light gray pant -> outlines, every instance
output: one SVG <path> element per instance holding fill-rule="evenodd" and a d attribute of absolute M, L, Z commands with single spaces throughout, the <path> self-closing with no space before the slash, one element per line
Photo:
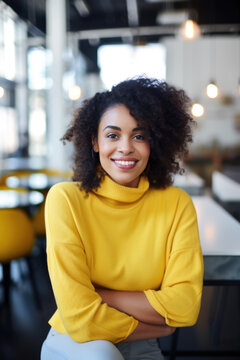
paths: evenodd
<path fill-rule="evenodd" d="M 41 353 L 41 360 L 163 360 L 164 358 L 160 350 L 156 339 L 143 340 L 139 341 L 114 344 L 105 340 L 98 340 L 81 343 L 75 342 L 67 334 L 61 334 L 52 328 L 51 328 L 47 337 L 42 346 Z"/>

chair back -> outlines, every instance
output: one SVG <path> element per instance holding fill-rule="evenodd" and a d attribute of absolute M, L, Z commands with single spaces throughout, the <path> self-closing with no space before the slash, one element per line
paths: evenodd
<path fill-rule="evenodd" d="M 0 185 L 2 186 L 6 186 L 7 184 L 7 179 L 12 176 L 19 177 L 27 176 L 31 174 L 33 172 L 29 170 L 14 170 L 16 171 L 11 171 L 6 173 L 1 176 L 0 181 Z"/>
<path fill-rule="evenodd" d="M 33 247 L 35 243 L 33 227 L 29 218 L 25 212 L 19 209 L 0 209 L 0 262 L 3 263 L 9 262 L 16 259 L 27 256 L 30 254 Z"/>

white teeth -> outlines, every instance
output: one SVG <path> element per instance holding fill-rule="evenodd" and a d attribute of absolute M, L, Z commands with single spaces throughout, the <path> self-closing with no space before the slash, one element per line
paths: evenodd
<path fill-rule="evenodd" d="M 128 165 L 134 165 L 135 163 L 135 161 L 124 161 L 116 160 L 114 161 L 118 164 L 127 166 Z"/>

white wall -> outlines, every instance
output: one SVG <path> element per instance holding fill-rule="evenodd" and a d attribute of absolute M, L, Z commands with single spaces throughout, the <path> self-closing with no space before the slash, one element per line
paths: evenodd
<path fill-rule="evenodd" d="M 240 37 L 235 36 L 227 37 L 206 37 L 190 42 L 174 38 L 166 38 L 164 44 L 166 47 L 167 71 L 166 80 L 171 84 L 184 89 L 192 100 L 198 100 L 205 108 L 205 115 L 197 120 L 198 126 L 195 131 L 194 142 L 191 148 L 197 148 L 200 146 L 210 146 L 214 143 L 222 147 L 232 147 L 240 144 L 240 131 L 237 131 L 235 125 L 235 115 L 240 113 L 240 98 L 238 94 L 238 81 L 240 77 Z M 212 100 L 206 97 L 205 89 L 210 79 L 214 79 L 218 85 L 220 90 L 220 95 L 218 99 Z M 222 101 L 224 96 L 230 96 L 233 101 L 231 105 L 223 105 Z"/>

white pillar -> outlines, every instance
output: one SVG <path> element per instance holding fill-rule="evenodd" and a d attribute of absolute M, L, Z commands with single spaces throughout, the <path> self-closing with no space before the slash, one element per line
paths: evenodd
<path fill-rule="evenodd" d="M 50 76 L 52 79 L 52 86 L 48 93 L 48 112 L 47 116 L 48 122 L 48 141 L 47 139 L 48 147 L 47 153 L 48 159 L 48 166 L 59 169 L 65 169 L 68 165 L 67 152 L 60 139 L 66 131 L 68 115 L 66 117 L 66 106 L 63 91 L 64 56 L 66 49 L 66 30 L 66 0 L 46 0 L 46 18 L 47 40 L 47 48 L 51 51 L 52 60 L 50 70 Z"/>
<path fill-rule="evenodd" d="M 18 45 L 16 48 L 16 59 L 17 57 L 16 66 L 16 71 L 17 79 L 16 77 L 15 96 L 16 104 L 15 104 L 19 134 L 20 142 L 20 147 L 23 148 L 27 147 L 28 143 L 28 139 L 26 138 L 28 131 L 28 90 L 26 85 L 27 73 L 27 49 L 26 45 L 27 33 L 27 24 L 23 22 L 19 22 L 17 26 L 16 38 L 16 42 Z"/>

